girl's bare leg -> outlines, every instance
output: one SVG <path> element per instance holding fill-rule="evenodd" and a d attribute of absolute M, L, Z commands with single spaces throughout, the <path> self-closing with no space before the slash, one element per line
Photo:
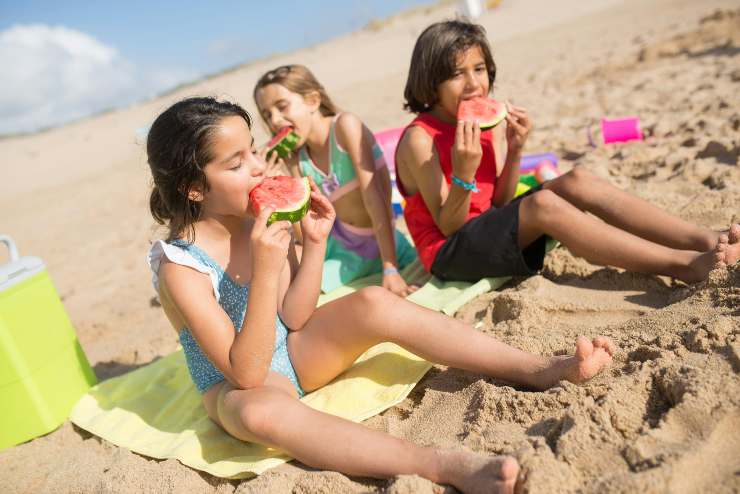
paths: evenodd
<path fill-rule="evenodd" d="M 717 245 L 711 250 L 704 252 L 674 249 L 645 239 L 604 222 L 587 214 L 551 190 L 545 189 L 524 198 L 519 207 L 519 246 L 527 246 L 544 233 L 560 241 L 575 254 L 597 264 L 621 267 L 630 271 L 671 276 L 687 282 L 696 282 L 706 279 L 710 270 L 714 267 Z"/>
<path fill-rule="evenodd" d="M 504 456 L 488 457 L 464 450 L 439 449 L 419 446 L 335 416 L 314 410 L 296 399 L 292 392 L 282 386 L 268 385 L 248 390 L 238 390 L 225 383 L 218 396 L 218 422 L 230 435 L 243 440 L 256 442 L 282 450 L 307 465 L 317 468 L 337 471 L 350 475 L 383 478 L 404 474 L 415 474 L 438 483 L 453 485 L 465 493 L 486 492 L 511 493 L 514 489 L 519 469 L 516 459 Z"/>
<path fill-rule="evenodd" d="M 713 250 L 717 245 L 720 233 L 685 221 L 633 195 L 623 191 L 581 167 L 577 167 L 568 173 L 545 184 L 544 188 L 554 192 L 579 209 L 590 212 L 615 227 L 652 242 L 676 249 L 703 252 Z"/>
<path fill-rule="evenodd" d="M 369 287 L 318 308 L 303 329 L 288 335 L 288 347 L 291 359 L 304 389 L 311 390 L 322 386 L 346 369 L 366 350 L 375 344 L 386 341 L 393 342 L 429 361 L 476 372 L 538 389 L 546 389 L 563 379 L 578 382 L 591 378 L 610 362 L 614 347 L 608 339 L 600 337 L 590 341 L 583 337 L 577 341 L 576 355 L 569 357 L 544 357 L 519 350 L 482 333 L 460 321 L 405 300 L 379 287 Z"/>

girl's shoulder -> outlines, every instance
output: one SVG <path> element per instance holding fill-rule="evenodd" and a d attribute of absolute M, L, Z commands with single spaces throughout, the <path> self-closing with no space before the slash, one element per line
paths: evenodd
<path fill-rule="evenodd" d="M 419 167 L 431 161 L 435 161 L 437 152 L 433 137 L 421 127 L 413 125 L 405 129 L 399 141 L 396 152 L 396 163 L 410 164 Z"/>
<path fill-rule="evenodd" d="M 162 284 L 168 287 L 178 287 L 182 286 L 199 289 L 212 290 L 218 301 L 219 295 L 219 274 L 216 269 L 203 259 L 198 256 L 186 246 L 178 244 L 157 240 L 152 245 L 147 255 L 147 261 L 152 272 L 152 284 L 158 293 Z"/>
<path fill-rule="evenodd" d="M 401 136 L 397 147 L 399 151 L 406 150 L 427 151 L 434 150 L 434 140 L 432 135 L 421 126 L 410 124 L 403 132 Z"/>
<path fill-rule="evenodd" d="M 361 127 L 364 125 L 361 119 L 355 113 L 345 111 L 340 113 L 336 117 L 336 129 L 345 129 L 350 128 Z"/>
<path fill-rule="evenodd" d="M 350 143 L 354 141 L 359 142 L 364 132 L 367 128 L 358 116 L 350 112 L 342 112 L 336 117 L 336 121 L 334 126 L 334 130 L 337 142 L 342 149 L 347 149 Z M 368 128 L 367 132 L 370 132 Z"/>

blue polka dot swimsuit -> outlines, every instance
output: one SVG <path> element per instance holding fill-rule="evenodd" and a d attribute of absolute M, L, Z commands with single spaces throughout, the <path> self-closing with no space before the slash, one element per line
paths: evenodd
<path fill-rule="evenodd" d="M 249 287 L 238 284 L 207 254 L 198 247 L 181 240 L 176 240 L 166 244 L 160 241 L 159 249 L 155 249 L 156 245 L 152 247 L 149 258 L 153 271 L 155 267 L 152 258 L 157 256 L 154 250 L 162 250 L 160 255 L 166 255 L 171 261 L 185 264 L 205 272 L 202 266 L 205 266 L 211 278 L 219 303 L 229 317 L 237 331 L 241 330 L 249 296 Z M 183 327 L 178 335 L 183 348 L 190 374 L 199 392 L 204 393 L 214 385 L 224 380 L 224 376 L 205 355 L 187 327 Z M 275 344 L 270 369 L 288 377 L 301 397 L 306 394 L 301 387 L 287 350 L 287 340 L 288 330 L 278 315 L 276 315 L 275 336 Z M 201 270 L 192 264 L 191 260 L 182 258 L 182 253 L 187 253 L 201 265 Z M 178 253 L 172 252 L 173 246 L 182 251 Z M 157 271 L 158 271 L 159 260 L 155 258 Z"/>

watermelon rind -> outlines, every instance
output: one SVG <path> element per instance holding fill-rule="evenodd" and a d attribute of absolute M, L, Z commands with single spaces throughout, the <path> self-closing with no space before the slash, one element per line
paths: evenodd
<path fill-rule="evenodd" d="M 308 178 L 304 177 L 301 180 L 304 186 L 304 195 L 300 202 L 301 206 L 296 209 L 295 207 L 288 209 L 289 208 L 278 209 L 269 216 L 267 223 L 269 225 L 276 221 L 289 221 L 292 223 L 299 221 L 305 216 L 310 206 L 310 198 L 311 190 Z"/>
<path fill-rule="evenodd" d="M 505 110 L 496 118 L 488 122 L 480 122 L 479 125 L 482 130 L 487 130 L 492 128 L 496 126 L 505 119 L 507 115 L 507 111 Z"/>
<path fill-rule="evenodd" d="M 285 159 L 292 153 L 300 139 L 300 137 L 292 130 L 267 150 L 267 155 L 268 159 L 272 153 L 276 152 L 280 158 Z"/>
<path fill-rule="evenodd" d="M 501 105 L 502 111 L 497 114 L 492 120 L 486 121 L 479 121 L 479 126 L 481 130 L 487 130 L 493 128 L 505 119 L 508 113 L 505 105 Z M 489 98 L 480 98 L 482 99 L 489 100 Z M 494 99 L 490 101 L 495 101 Z"/>

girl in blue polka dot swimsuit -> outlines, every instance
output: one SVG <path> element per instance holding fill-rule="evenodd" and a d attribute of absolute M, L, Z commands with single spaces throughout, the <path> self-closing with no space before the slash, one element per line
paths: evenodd
<path fill-rule="evenodd" d="M 192 379 L 203 400 L 208 416 L 233 437 L 275 447 L 315 468 L 335 470 L 359 476 L 380 477 L 414 474 L 464 490 L 472 482 L 513 487 L 519 467 L 513 457 L 492 457 L 457 448 L 422 447 L 307 406 L 299 398 L 336 378 L 369 348 L 386 340 L 428 359 L 542 390 L 565 379 L 580 383 L 596 374 L 610 361 L 614 346 L 606 338 L 578 339 L 576 356 L 545 357 L 522 352 L 479 332 L 467 324 L 411 303 L 378 286 L 363 289 L 317 308 L 326 245 L 335 217 L 333 206 L 312 181 L 310 210 L 300 222 L 304 249 L 299 263 L 289 222 L 280 221 L 267 225 L 269 206 L 255 218 L 249 203 L 249 192 L 262 181 L 267 166 L 262 153 L 255 150 L 249 115 L 239 105 L 210 98 L 190 98 L 174 104 L 156 119 L 148 134 L 147 153 L 154 184 L 149 206 L 155 220 L 169 228 L 168 239 L 154 242 L 147 257 L 165 314 L 178 333 Z"/>

